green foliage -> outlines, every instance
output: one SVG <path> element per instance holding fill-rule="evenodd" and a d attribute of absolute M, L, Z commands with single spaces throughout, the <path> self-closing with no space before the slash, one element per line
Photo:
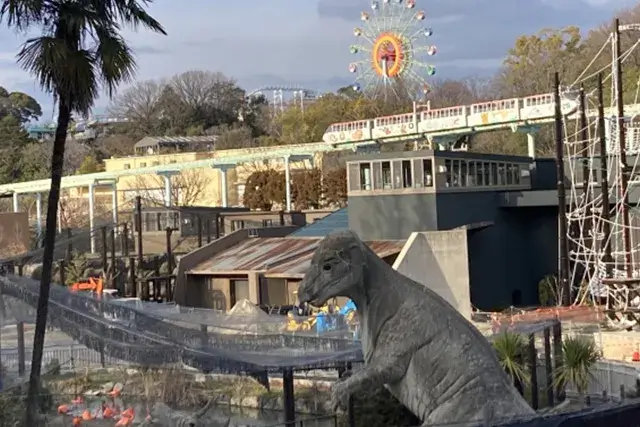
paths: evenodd
<path fill-rule="evenodd" d="M 538 285 L 539 301 L 541 306 L 555 306 L 561 304 L 561 289 L 560 284 L 556 276 L 552 275 L 548 275 L 541 280 Z"/>
<path fill-rule="evenodd" d="M 10 116 L 22 124 L 40 118 L 42 114 L 42 110 L 40 105 L 33 97 L 21 92 L 11 92 L 0 86 L 0 120 Z"/>
<path fill-rule="evenodd" d="M 521 384 L 526 385 L 530 383 L 530 375 L 526 366 L 527 340 L 523 335 L 506 331 L 495 338 L 492 342 L 493 347 L 497 355 L 502 367 L 509 376 L 515 381 L 519 381 Z"/>
<path fill-rule="evenodd" d="M 22 151 L 31 141 L 20 120 L 13 115 L 6 115 L 0 119 L 0 183 L 16 182 L 21 180 L 25 175 L 21 167 Z"/>
<path fill-rule="evenodd" d="M 86 254 L 74 251 L 70 260 L 65 263 L 65 269 L 64 267 L 65 275 L 65 285 L 70 285 L 74 283 L 85 279 L 89 268 L 89 262 L 86 256 Z"/>
<path fill-rule="evenodd" d="M 97 159 L 94 154 L 92 154 L 85 157 L 77 172 L 79 175 L 83 174 L 87 174 L 99 172 L 104 171 L 104 164 Z"/>
<path fill-rule="evenodd" d="M 565 337 L 562 346 L 562 355 L 563 361 L 561 369 L 556 371 L 554 379 L 554 387 L 563 387 L 569 384 L 573 384 L 576 388 L 577 392 L 582 395 L 587 391 L 590 380 L 595 378 L 592 371 L 597 361 L 601 359 L 601 354 L 593 340 L 582 336 L 576 336 L 572 337 Z"/>

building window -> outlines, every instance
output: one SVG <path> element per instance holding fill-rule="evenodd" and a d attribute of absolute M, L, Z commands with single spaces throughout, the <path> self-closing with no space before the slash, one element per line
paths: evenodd
<path fill-rule="evenodd" d="M 445 159 L 445 186 L 447 187 L 451 187 L 452 185 L 452 161 L 448 159 Z"/>
<path fill-rule="evenodd" d="M 126 171 L 127 170 L 131 168 L 130 165 L 131 164 L 124 164 L 123 167 Z"/>
<path fill-rule="evenodd" d="M 412 188 L 413 186 L 412 172 L 412 168 L 411 161 L 409 160 L 403 160 L 402 163 L 403 188 Z"/>
<path fill-rule="evenodd" d="M 360 163 L 360 190 L 371 190 L 371 167 L 370 163 Z"/>
<path fill-rule="evenodd" d="M 382 169 L 382 188 L 385 189 L 392 189 L 392 181 L 391 162 L 387 161 L 383 161 L 381 165 Z"/>
<path fill-rule="evenodd" d="M 497 165 L 498 171 L 498 186 L 502 186 L 506 185 L 506 175 L 505 164 L 501 163 Z"/>
<path fill-rule="evenodd" d="M 495 186 L 498 185 L 498 168 L 496 163 L 490 163 L 491 173 L 491 185 Z"/>
<path fill-rule="evenodd" d="M 170 163 L 173 164 L 177 163 L 177 160 L 170 160 Z"/>
<path fill-rule="evenodd" d="M 432 187 L 433 185 L 433 160 L 431 159 L 423 159 L 423 167 L 424 185 L 427 187 Z"/>
<path fill-rule="evenodd" d="M 483 186 L 489 186 L 492 184 L 491 177 L 491 164 L 487 162 L 483 162 Z"/>
<path fill-rule="evenodd" d="M 460 186 L 465 187 L 469 184 L 467 184 L 468 178 L 468 166 L 467 161 L 462 160 L 464 161 L 460 161 Z"/>
<path fill-rule="evenodd" d="M 508 164 L 506 166 L 506 184 L 509 185 L 514 185 L 515 181 L 514 173 L 514 169 L 518 169 L 516 165 Z"/>
<path fill-rule="evenodd" d="M 161 163 L 157 161 L 153 161 L 152 164 L 152 166 L 159 166 L 160 164 Z"/>
<path fill-rule="evenodd" d="M 460 185 L 460 163 L 462 163 L 458 160 L 453 160 L 452 162 L 451 181 L 451 185 L 454 187 L 459 187 Z"/>
<path fill-rule="evenodd" d="M 476 167 L 477 163 L 474 161 L 470 161 L 469 163 L 468 161 L 468 166 L 467 185 L 470 186 L 476 186 L 477 184 L 477 172 Z"/>
<path fill-rule="evenodd" d="M 513 181 L 514 185 L 520 185 L 521 183 L 521 166 L 519 165 L 513 165 L 513 171 L 512 169 L 513 177 Z"/>
<path fill-rule="evenodd" d="M 141 162 L 139 166 L 141 168 L 145 168 L 147 165 L 147 163 L 145 162 Z"/>
<path fill-rule="evenodd" d="M 244 300 L 250 300 L 249 291 L 249 284 L 248 280 L 230 280 L 230 297 L 231 309 L 238 302 Z"/>

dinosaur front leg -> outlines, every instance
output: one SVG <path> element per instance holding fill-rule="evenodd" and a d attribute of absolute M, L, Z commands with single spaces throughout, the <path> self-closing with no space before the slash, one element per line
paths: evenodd
<path fill-rule="evenodd" d="M 351 375 L 335 382 L 331 390 L 331 399 L 333 410 L 342 409 L 346 409 L 349 397 L 363 391 L 368 391 L 385 384 L 391 384 L 401 380 L 406 370 L 406 364 L 401 361 L 396 361 L 396 363 L 374 364 L 369 365 L 355 372 Z"/>

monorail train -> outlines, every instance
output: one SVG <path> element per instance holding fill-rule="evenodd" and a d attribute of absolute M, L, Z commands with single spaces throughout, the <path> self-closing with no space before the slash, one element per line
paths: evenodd
<path fill-rule="evenodd" d="M 518 98 L 492 101 L 468 105 L 426 110 L 422 111 L 350 122 L 332 124 L 323 134 L 323 141 L 332 144 L 336 144 L 383 139 L 401 139 L 427 133 L 464 133 L 465 128 L 473 131 L 501 129 L 517 123 L 524 125 L 552 121 L 554 117 L 554 93 Z M 577 99 L 564 97 L 562 101 L 561 108 L 563 115 L 571 114 L 578 109 Z"/>

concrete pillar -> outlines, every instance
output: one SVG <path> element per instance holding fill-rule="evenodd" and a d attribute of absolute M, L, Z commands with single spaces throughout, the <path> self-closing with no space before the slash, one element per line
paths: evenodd
<path fill-rule="evenodd" d="M 115 226 L 116 228 L 118 224 L 118 207 L 117 186 L 117 181 L 113 181 L 112 194 L 112 206 L 113 212 L 112 211 L 114 227 Z"/>
<path fill-rule="evenodd" d="M 227 172 L 227 168 L 222 167 L 224 168 L 220 168 L 221 191 L 222 203 L 222 207 L 228 207 L 228 191 Z"/>
<path fill-rule="evenodd" d="M 162 174 L 163 177 L 165 182 L 165 191 L 164 198 L 165 206 L 167 207 L 171 207 L 172 205 L 172 174 Z"/>
<path fill-rule="evenodd" d="M 88 186 L 89 194 L 88 196 L 89 200 L 89 213 L 90 235 L 90 239 L 91 253 L 95 253 L 96 249 L 96 239 L 94 230 L 95 222 L 95 186 L 93 182 Z"/>
<path fill-rule="evenodd" d="M 290 156 L 284 156 L 285 170 L 285 179 L 286 201 L 286 211 L 292 211 L 291 190 L 291 184 L 290 161 Z"/>
<path fill-rule="evenodd" d="M 536 155 L 535 153 L 536 149 L 535 138 L 535 133 L 531 132 L 527 133 L 527 138 L 528 156 L 535 159 Z"/>
<path fill-rule="evenodd" d="M 42 193 L 38 192 L 37 194 L 36 192 L 36 229 L 39 237 L 42 233 Z"/>
<path fill-rule="evenodd" d="M 14 192 L 13 195 L 13 211 L 17 213 L 18 211 L 19 213 L 19 194 Z"/>

